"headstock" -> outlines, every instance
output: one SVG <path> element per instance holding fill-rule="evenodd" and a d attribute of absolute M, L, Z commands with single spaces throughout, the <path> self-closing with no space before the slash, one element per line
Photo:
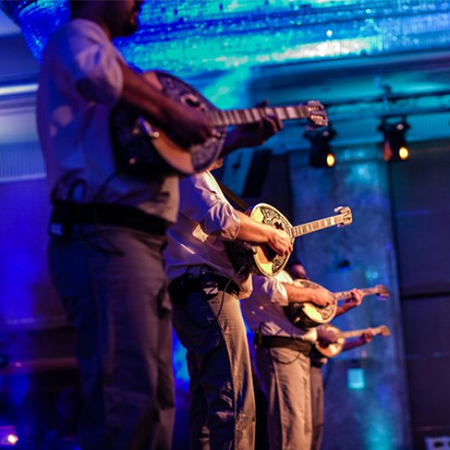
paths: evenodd
<path fill-rule="evenodd" d="M 386 300 L 390 295 L 390 293 L 388 289 L 383 285 L 377 285 L 375 286 L 375 290 L 376 294 L 381 298 L 379 299 Z"/>
<path fill-rule="evenodd" d="M 305 106 L 309 114 L 308 119 L 314 126 L 321 127 L 328 126 L 329 121 L 328 120 L 328 115 L 326 110 L 323 104 L 319 101 L 312 100 L 307 102 L 306 101 Z"/>
<path fill-rule="evenodd" d="M 378 326 L 381 335 L 384 336 L 389 336 L 391 334 L 389 328 L 387 326 L 383 325 L 382 324 L 379 328 Z"/>
<path fill-rule="evenodd" d="M 351 224 L 352 222 L 352 213 L 350 207 L 345 206 L 339 206 L 334 209 L 334 211 L 342 216 L 342 222 L 337 226 L 340 227 L 347 226 Z"/>

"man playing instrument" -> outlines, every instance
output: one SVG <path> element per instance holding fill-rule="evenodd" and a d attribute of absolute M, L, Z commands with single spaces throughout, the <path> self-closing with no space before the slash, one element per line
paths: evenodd
<path fill-rule="evenodd" d="M 269 449 L 279 450 L 310 449 L 313 437 L 310 382 L 310 354 L 314 344 L 318 338 L 316 328 L 303 329 L 293 324 L 286 315 L 284 308 L 291 302 L 311 302 L 320 306 L 326 306 L 334 301 L 331 293 L 323 288 L 306 288 L 295 284 L 293 280 L 306 277 L 303 267 L 291 259 L 286 269 L 274 278 L 269 279 L 258 276 L 253 277 L 254 290 L 251 296 L 241 305 L 245 320 L 250 328 L 255 334 L 254 340 L 256 369 L 268 401 L 267 418 Z M 355 289 L 349 302 L 357 302 L 361 294 Z"/>
<path fill-rule="evenodd" d="M 173 305 L 173 324 L 178 337 L 187 350 L 187 360 L 190 379 L 191 404 L 190 409 L 191 449 L 233 449 L 246 450 L 254 448 L 255 432 L 255 409 L 251 367 L 246 333 L 238 298 L 245 298 L 251 291 L 251 277 L 243 270 L 236 270 L 228 259 L 225 248 L 225 241 L 242 240 L 257 243 L 267 243 L 277 254 L 288 255 L 292 250 L 291 240 L 285 232 L 256 221 L 234 209 L 225 197 L 213 175 L 208 171 L 180 180 L 181 194 L 179 221 L 170 231 L 166 256 L 168 276 L 172 280 L 169 289 Z M 248 145 L 256 146 L 281 129 L 281 124 L 277 118 L 266 117 L 259 124 L 242 127 L 241 132 L 247 136 Z"/>
<path fill-rule="evenodd" d="M 162 254 L 167 227 L 176 221 L 178 209 L 178 176 L 154 170 L 142 176 L 119 165 L 110 133 L 110 114 L 119 103 L 134 108 L 151 123 L 168 132 L 176 142 L 188 146 L 201 143 L 217 134 L 203 113 L 170 99 L 129 66 L 112 43 L 113 38 L 131 35 L 139 28 L 138 18 L 143 0 L 74 0 L 70 2 L 71 20 L 50 37 L 43 54 L 37 102 L 38 131 L 45 160 L 54 208 L 50 225 L 51 239 L 49 249 L 50 272 L 70 322 L 77 331 L 76 352 L 81 373 L 85 404 L 79 430 L 82 450 L 170 449 L 174 415 L 171 334 L 171 306 L 167 292 L 167 282 Z M 247 136 L 238 130 L 227 135 L 226 151 L 246 144 Z"/>

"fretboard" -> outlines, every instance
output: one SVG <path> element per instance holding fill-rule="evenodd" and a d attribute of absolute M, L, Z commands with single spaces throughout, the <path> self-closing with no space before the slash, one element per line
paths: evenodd
<path fill-rule="evenodd" d="M 343 214 L 338 214 L 340 215 L 332 216 L 327 218 L 314 221 L 310 222 L 290 228 L 285 230 L 291 238 L 295 238 L 300 236 L 318 231 L 330 227 L 339 225 L 343 223 Z"/>
<path fill-rule="evenodd" d="M 296 106 L 274 107 L 266 107 L 245 109 L 233 110 L 214 110 L 208 111 L 208 114 L 213 126 L 227 126 L 253 123 L 259 121 L 264 117 L 269 115 L 276 116 L 281 120 L 306 119 L 310 117 L 310 107 L 302 105 L 298 105 Z"/>
<path fill-rule="evenodd" d="M 352 292 L 350 291 L 341 291 L 343 292 L 339 292 L 333 293 L 333 297 L 337 300 L 341 300 L 348 299 L 352 297 Z M 373 287 L 371 288 L 366 288 L 360 289 L 364 296 L 370 295 L 374 295 L 379 293 L 379 291 L 377 287 Z"/>
<path fill-rule="evenodd" d="M 359 330 L 355 330 L 351 331 L 341 332 L 340 335 L 345 338 L 359 337 L 360 336 L 365 332 L 368 330 L 366 329 L 361 329 Z M 372 329 L 375 335 L 383 333 L 381 327 L 372 328 Z"/>

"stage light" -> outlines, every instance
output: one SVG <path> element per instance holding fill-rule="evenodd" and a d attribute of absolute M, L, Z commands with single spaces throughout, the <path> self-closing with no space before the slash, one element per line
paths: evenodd
<path fill-rule="evenodd" d="M 315 129 L 309 129 L 304 133 L 304 137 L 310 141 L 310 155 L 309 162 L 310 166 L 317 168 L 329 168 L 334 167 L 337 161 L 331 147 L 330 142 L 337 134 L 330 124 L 326 127 Z"/>
<path fill-rule="evenodd" d="M 15 428 L 13 425 L 7 425 L 5 426 L 0 426 L 0 448 L 4 448 L 15 447 L 18 443 L 19 439 Z"/>
<path fill-rule="evenodd" d="M 409 160 L 410 152 L 406 139 L 406 132 L 410 127 L 405 118 L 403 118 L 399 121 L 395 122 L 388 122 L 385 118 L 377 129 L 383 133 L 384 140 L 383 143 L 383 159 L 389 162 Z"/>

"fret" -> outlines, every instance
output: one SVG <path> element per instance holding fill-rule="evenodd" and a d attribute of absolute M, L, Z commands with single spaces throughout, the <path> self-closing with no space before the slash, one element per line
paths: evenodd
<path fill-rule="evenodd" d="M 230 121 L 228 111 L 221 111 L 219 112 L 218 113 L 218 118 L 217 125 L 223 125 L 227 126 L 230 125 Z"/>
<path fill-rule="evenodd" d="M 305 110 L 306 109 L 302 106 L 296 106 L 295 108 L 294 106 L 297 116 L 297 118 L 305 118 L 309 116 L 304 112 Z"/>
<path fill-rule="evenodd" d="M 251 110 L 250 108 L 250 112 L 253 118 L 254 122 L 256 122 L 260 120 L 260 117 L 259 112 L 256 108 L 252 108 Z"/>
<path fill-rule="evenodd" d="M 266 108 L 261 108 L 263 107 L 259 108 L 258 108 L 261 120 L 262 119 L 265 117 L 266 117 L 267 113 L 266 115 Z"/>
<path fill-rule="evenodd" d="M 294 107 L 289 107 L 291 106 L 287 107 L 286 106 L 286 111 L 288 119 L 293 119 L 297 118 L 297 114 Z"/>
<path fill-rule="evenodd" d="M 278 107 L 277 109 L 276 107 L 276 114 L 279 118 L 280 120 L 284 120 L 288 119 L 287 112 L 286 113 L 286 108 L 282 107 Z"/>
<path fill-rule="evenodd" d="M 246 109 L 245 111 L 244 109 L 246 121 L 248 123 L 252 123 L 254 120 L 251 113 L 251 110 Z"/>

